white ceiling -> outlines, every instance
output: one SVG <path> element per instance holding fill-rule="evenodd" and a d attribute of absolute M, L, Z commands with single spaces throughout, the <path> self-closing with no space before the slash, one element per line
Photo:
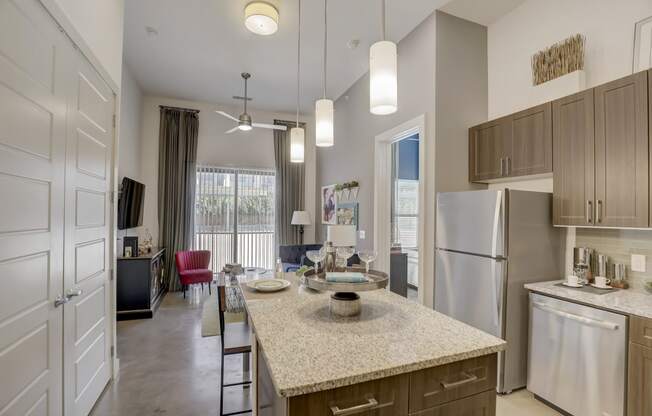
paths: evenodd
<path fill-rule="evenodd" d="M 486 26 L 488 26 L 526 1 L 527 0 L 452 0 L 439 9 L 452 15 Z"/>
<path fill-rule="evenodd" d="M 265 110 L 293 112 L 296 108 L 296 76 L 297 0 L 275 0 L 280 12 L 279 32 L 267 37 L 255 35 L 246 30 L 243 21 L 243 9 L 250 0 L 127 0 L 125 6 L 125 39 L 124 48 L 127 65 L 146 93 L 185 99 L 218 103 L 234 103 L 232 95 L 242 95 L 241 72 L 246 71 L 252 74 L 249 84 L 249 95 L 254 98 L 251 107 Z M 368 70 L 368 47 L 380 38 L 380 0 L 329 0 L 328 98 L 337 98 Z M 323 0 L 302 0 L 301 104 L 303 113 L 311 113 L 315 99 L 321 97 L 323 28 Z M 387 0 L 387 38 L 394 41 L 400 40 L 447 0 Z M 158 36 L 148 36 L 145 26 L 151 26 L 158 31 Z M 359 39 L 359 46 L 352 50 L 346 44 L 352 39 Z"/>

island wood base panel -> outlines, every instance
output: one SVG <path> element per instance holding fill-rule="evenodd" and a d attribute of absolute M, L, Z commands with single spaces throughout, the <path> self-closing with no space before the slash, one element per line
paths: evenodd
<path fill-rule="evenodd" d="M 323 391 L 286 398 L 278 396 L 274 388 L 263 353 L 259 349 L 257 355 L 257 375 L 258 416 L 345 416 L 350 415 L 383 416 L 454 416 L 463 415 L 494 416 L 496 411 L 496 387 L 497 353 L 431 368 Z"/>

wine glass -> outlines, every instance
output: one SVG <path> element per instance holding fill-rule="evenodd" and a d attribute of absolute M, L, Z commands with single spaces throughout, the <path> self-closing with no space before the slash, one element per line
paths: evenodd
<path fill-rule="evenodd" d="M 345 268 L 346 268 L 348 264 L 348 259 L 355 254 L 355 250 L 354 247 L 337 247 L 336 250 L 337 262 L 335 263 L 340 263 L 339 260 L 341 260 L 341 265 L 338 266 Z"/>
<path fill-rule="evenodd" d="M 318 273 L 320 264 L 324 259 L 326 255 L 326 251 L 321 249 L 319 250 L 310 250 L 306 252 L 306 255 L 309 260 L 315 264 L 315 273 Z"/>
<path fill-rule="evenodd" d="M 361 250 L 359 251 L 358 252 L 358 256 L 360 260 L 364 262 L 366 267 L 366 273 L 369 273 L 369 269 L 370 263 L 371 263 L 376 260 L 377 256 L 377 252 L 373 250 Z"/>

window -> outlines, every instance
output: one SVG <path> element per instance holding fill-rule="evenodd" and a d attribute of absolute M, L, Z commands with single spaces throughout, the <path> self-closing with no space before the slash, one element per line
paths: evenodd
<path fill-rule="evenodd" d="M 219 272 L 226 263 L 237 262 L 246 267 L 262 267 L 270 269 L 274 267 L 274 240 L 275 174 L 269 171 L 211 167 L 201 166 L 197 170 L 195 221 L 195 249 L 208 250 L 212 252 L 210 268 L 215 272 Z"/>

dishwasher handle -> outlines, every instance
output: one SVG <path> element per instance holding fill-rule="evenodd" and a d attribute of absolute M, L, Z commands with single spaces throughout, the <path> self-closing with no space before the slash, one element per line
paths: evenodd
<path fill-rule="evenodd" d="M 617 330 L 619 327 L 619 325 L 615 323 L 607 321 L 598 320 L 567 312 L 555 309 L 545 304 L 536 301 L 531 303 L 535 307 L 539 309 L 561 317 L 569 319 L 588 325 L 605 329 L 610 330 Z"/>

